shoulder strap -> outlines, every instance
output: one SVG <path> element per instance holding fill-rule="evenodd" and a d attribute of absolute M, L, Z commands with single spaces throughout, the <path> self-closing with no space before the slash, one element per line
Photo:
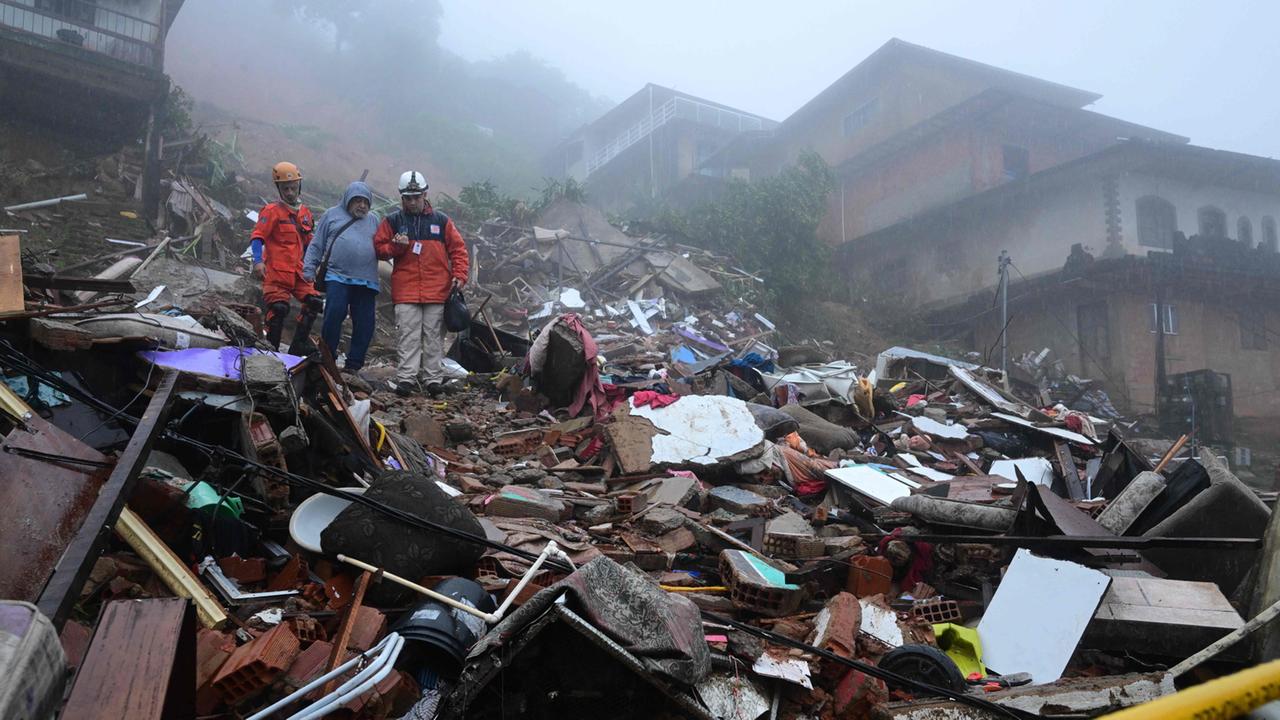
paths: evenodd
<path fill-rule="evenodd" d="M 342 233 L 358 220 L 358 218 L 353 217 L 342 225 L 331 237 L 327 238 L 328 244 L 322 257 L 321 264 L 327 265 L 336 242 Z"/>

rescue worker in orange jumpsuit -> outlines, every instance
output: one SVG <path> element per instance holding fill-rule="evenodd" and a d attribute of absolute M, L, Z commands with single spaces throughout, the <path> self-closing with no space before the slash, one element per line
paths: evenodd
<path fill-rule="evenodd" d="M 262 208 L 252 236 L 253 275 L 262 279 L 267 341 L 273 349 L 279 349 L 285 321 L 290 309 L 290 299 L 295 298 L 303 304 L 289 349 L 289 354 L 305 354 L 313 347 L 309 338 L 310 329 L 323 307 L 322 297 L 302 275 L 304 253 L 311 240 L 314 226 L 313 214 L 300 200 L 302 175 L 295 164 L 281 161 L 274 166 L 272 175 L 281 199 Z"/>

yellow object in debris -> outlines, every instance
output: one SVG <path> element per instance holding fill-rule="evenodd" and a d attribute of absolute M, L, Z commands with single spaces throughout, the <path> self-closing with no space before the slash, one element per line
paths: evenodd
<path fill-rule="evenodd" d="M 207 628 L 216 629 L 228 624 L 229 618 L 224 609 L 186 565 L 142 519 L 126 506 L 122 509 L 114 528 L 116 533 L 143 559 L 174 594 L 190 599 L 195 607 L 199 621 Z"/>
<path fill-rule="evenodd" d="M 855 407 L 859 413 L 864 419 L 869 420 L 873 419 L 875 415 L 873 400 L 874 387 L 868 377 L 859 378 L 853 392 L 853 398 Z"/>
<path fill-rule="evenodd" d="M 896 393 L 901 390 L 907 386 L 907 382 L 903 381 L 896 384 L 890 389 L 890 393 Z"/>
<path fill-rule="evenodd" d="M 30 408 L 7 384 L 0 382 L 0 409 L 24 426 L 32 418 L 32 412 Z"/>
<path fill-rule="evenodd" d="M 1273 661 L 1182 690 L 1174 694 L 1103 716 L 1107 720 L 1159 720 L 1228 719 L 1242 716 L 1259 707 L 1280 698 L 1280 660 Z"/>
<path fill-rule="evenodd" d="M 373 423 L 379 431 L 379 436 L 375 447 L 375 451 L 381 451 L 387 437 L 387 431 L 384 425 L 376 420 L 372 420 Z"/>
<path fill-rule="evenodd" d="M 126 211 L 120 211 L 119 215 L 126 218 L 135 220 L 139 217 L 136 212 L 132 211 L 124 210 Z"/>
<path fill-rule="evenodd" d="M 933 626 L 938 647 L 944 651 L 956 664 L 965 678 L 975 674 L 985 677 L 986 671 L 982 661 L 982 651 L 980 638 L 976 630 L 952 623 L 940 623 Z"/>

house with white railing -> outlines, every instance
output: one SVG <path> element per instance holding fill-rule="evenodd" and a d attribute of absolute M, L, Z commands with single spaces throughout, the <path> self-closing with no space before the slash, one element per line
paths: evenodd
<path fill-rule="evenodd" d="M 60 127 L 102 138 L 105 143 L 137 136 L 140 127 L 144 127 L 153 105 L 164 98 L 168 87 L 163 70 L 165 36 L 184 0 L 0 0 L 0 100 L 9 111 L 46 127 Z"/>

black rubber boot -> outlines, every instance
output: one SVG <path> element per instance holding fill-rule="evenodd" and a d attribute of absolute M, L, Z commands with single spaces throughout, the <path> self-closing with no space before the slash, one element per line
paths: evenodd
<path fill-rule="evenodd" d="M 266 324 L 266 339 L 272 351 L 277 351 L 281 342 L 284 324 L 289 308 L 288 303 L 273 303 L 268 309 L 268 316 Z"/>
<path fill-rule="evenodd" d="M 298 319 L 288 353 L 292 355 L 305 356 L 315 352 L 317 348 L 310 338 L 310 333 L 316 319 L 323 307 L 322 301 L 319 296 L 308 296 L 304 302 L 302 311 Z"/>

